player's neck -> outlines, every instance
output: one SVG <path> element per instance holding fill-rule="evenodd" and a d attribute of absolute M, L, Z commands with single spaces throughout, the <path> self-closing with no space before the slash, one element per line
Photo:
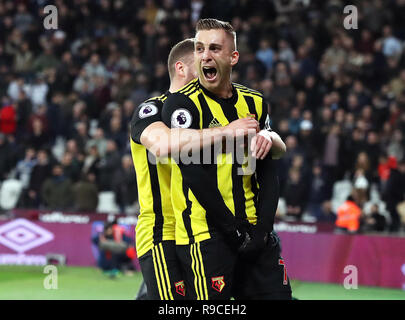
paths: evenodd
<path fill-rule="evenodd" d="M 185 84 L 183 79 L 181 79 L 173 78 L 170 85 L 169 90 L 170 93 L 176 92 L 177 91 L 183 87 L 186 83 Z"/>
<path fill-rule="evenodd" d="M 229 81 L 222 85 L 220 85 L 216 88 L 211 88 L 209 91 L 219 98 L 223 99 L 227 99 L 231 98 L 233 94 L 233 90 L 232 83 Z"/>

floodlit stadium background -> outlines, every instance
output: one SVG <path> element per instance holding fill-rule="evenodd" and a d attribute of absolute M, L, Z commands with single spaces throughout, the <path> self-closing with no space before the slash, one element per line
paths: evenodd
<path fill-rule="evenodd" d="M 0 265 L 0 299 L 133 299 L 141 282 L 139 268 L 135 258 L 135 275 L 119 275 L 113 280 L 96 268 L 97 249 L 91 244 L 91 237 L 99 231 L 104 221 L 110 221 L 116 217 L 132 236 L 138 210 L 136 183 L 129 147 L 128 124 L 135 107 L 147 98 L 165 92 L 169 86 L 166 62 L 169 49 L 179 41 L 193 36 L 193 25 L 199 18 L 212 17 L 231 22 L 237 32 L 240 60 L 232 75 L 234 81 L 262 92 L 271 105 L 272 126 L 287 144 L 287 154 L 278 162 L 281 187 L 281 195 L 275 228 L 280 234 L 288 275 L 292 279 L 293 295 L 299 299 L 405 299 L 405 277 L 404 197 L 405 175 L 401 168 L 405 147 L 405 1 L 337 1 L 285 0 L 272 1 L 102 0 L 47 1 L 43 0 L 0 1 Z M 339 209 L 351 193 L 362 213 L 360 228 L 350 235 L 336 228 L 335 221 Z M 44 265 L 52 261 L 67 265 L 58 267 L 58 290 L 45 289 Z M 58 164 L 62 166 L 64 173 L 63 183 L 55 183 L 51 168 Z M 44 7 L 54 5 L 45 14 Z"/>

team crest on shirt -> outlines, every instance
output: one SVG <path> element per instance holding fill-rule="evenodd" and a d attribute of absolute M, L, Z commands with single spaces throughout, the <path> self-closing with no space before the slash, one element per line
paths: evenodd
<path fill-rule="evenodd" d="M 185 296 L 185 288 L 184 281 L 182 280 L 180 281 L 179 281 L 175 283 L 176 293 L 181 294 L 179 295 Z"/>
<path fill-rule="evenodd" d="M 158 108 L 153 104 L 146 104 L 142 106 L 139 111 L 139 118 L 144 118 L 149 117 L 158 113 Z"/>
<path fill-rule="evenodd" d="M 212 282 L 212 288 L 217 291 L 219 292 L 223 292 L 222 291 L 225 286 L 224 276 L 219 276 L 217 277 L 213 277 L 211 278 Z"/>
<path fill-rule="evenodd" d="M 171 124 L 172 128 L 188 128 L 191 126 L 192 120 L 192 116 L 190 112 L 188 110 L 184 109 L 177 109 L 172 113 L 171 120 Z"/>

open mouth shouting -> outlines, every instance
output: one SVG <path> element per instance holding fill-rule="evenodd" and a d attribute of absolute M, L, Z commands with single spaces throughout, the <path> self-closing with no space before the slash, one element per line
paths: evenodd
<path fill-rule="evenodd" d="M 202 69 L 204 76 L 207 81 L 211 82 L 215 81 L 215 80 L 217 76 L 217 69 L 214 67 L 204 66 Z"/>

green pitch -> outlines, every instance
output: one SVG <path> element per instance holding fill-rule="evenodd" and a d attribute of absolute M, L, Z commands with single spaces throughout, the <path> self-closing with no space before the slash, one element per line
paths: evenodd
<path fill-rule="evenodd" d="M 44 289 L 44 281 L 48 274 L 43 274 L 43 267 L 9 266 L 0 266 L 0 299 L 35 299 L 42 300 L 55 299 L 68 300 L 72 299 L 107 300 L 118 299 L 123 300 L 133 300 L 142 281 L 142 277 L 140 273 L 136 273 L 132 276 L 122 275 L 112 279 L 95 268 L 71 267 L 58 267 L 58 274 L 57 289 Z M 293 296 L 301 300 L 325 300 L 329 299 L 346 300 L 353 300 L 357 299 L 368 300 L 382 300 L 387 299 L 396 300 L 400 299 L 405 301 L 405 291 L 394 289 L 370 287 L 360 287 L 357 289 L 346 290 L 342 285 L 334 284 L 313 283 L 297 281 L 292 280 Z"/>

